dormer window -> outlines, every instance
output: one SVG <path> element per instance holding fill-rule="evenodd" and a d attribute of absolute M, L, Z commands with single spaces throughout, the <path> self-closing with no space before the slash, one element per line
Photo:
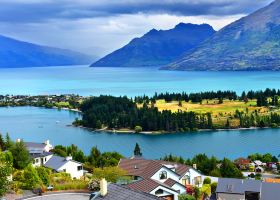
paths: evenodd
<path fill-rule="evenodd" d="M 155 194 L 156 195 L 158 195 L 163 194 L 163 190 L 161 189 L 160 189 L 156 191 Z"/>
<path fill-rule="evenodd" d="M 167 172 L 165 171 L 161 171 L 159 175 L 159 179 L 162 180 L 167 179 Z"/>

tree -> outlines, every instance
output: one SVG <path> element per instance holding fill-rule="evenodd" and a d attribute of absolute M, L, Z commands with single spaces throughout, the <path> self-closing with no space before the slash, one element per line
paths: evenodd
<path fill-rule="evenodd" d="M 24 188 L 27 189 L 33 189 L 39 185 L 43 183 L 41 181 L 40 179 L 37 172 L 34 167 L 30 164 L 24 169 L 23 176 L 24 180 L 23 184 L 24 182 Z"/>
<path fill-rule="evenodd" d="M 0 134 L 0 152 L 1 150 L 4 151 L 5 149 L 5 142 L 3 138 L 1 132 Z"/>
<path fill-rule="evenodd" d="M 240 170 L 235 166 L 233 162 L 232 162 L 228 159 L 224 158 L 221 164 L 222 164 L 220 170 L 222 177 L 231 178 L 243 178 L 243 176 Z"/>
<path fill-rule="evenodd" d="M 9 179 L 8 181 L 8 176 L 10 176 L 12 172 L 12 161 L 11 163 L 9 159 L 7 161 L 7 157 L 11 157 L 6 155 L 8 153 L 4 153 L 0 151 L 0 197 L 4 196 L 4 195 L 7 191 L 10 184 Z"/>
<path fill-rule="evenodd" d="M 136 133 L 138 133 L 142 132 L 142 127 L 140 126 L 135 126 L 135 129 L 134 129 Z"/>
<path fill-rule="evenodd" d="M 138 143 L 136 143 L 134 150 L 134 156 L 140 156 L 141 158 L 142 155 L 140 147 Z"/>
<path fill-rule="evenodd" d="M 216 192 L 217 184 L 217 182 L 213 182 L 211 185 L 211 192 L 214 193 Z"/>
<path fill-rule="evenodd" d="M 12 146 L 11 151 L 12 154 L 14 159 L 13 166 L 17 169 L 25 169 L 23 168 L 27 167 L 31 160 L 30 159 L 29 153 L 24 144 L 23 141 L 19 141 L 21 142 L 17 142 Z"/>
<path fill-rule="evenodd" d="M 35 168 L 40 179 L 42 183 L 46 186 L 48 186 L 50 184 L 51 180 L 50 176 L 51 174 L 51 173 L 50 169 L 44 168 L 46 167 L 37 167 Z"/>
<path fill-rule="evenodd" d="M 203 184 L 211 184 L 211 179 L 208 177 L 206 177 L 203 182 Z"/>
<path fill-rule="evenodd" d="M 93 147 L 91 150 L 90 154 L 88 159 L 92 166 L 96 167 L 100 167 L 101 162 L 100 164 L 101 153 L 97 147 Z"/>
<path fill-rule="evenodd" d="M 10 137 L 8 133 L 6 134 L 5 143 L 5 150 L 10 150 L 12 148 L 14 143 L 13 142 Z"/>

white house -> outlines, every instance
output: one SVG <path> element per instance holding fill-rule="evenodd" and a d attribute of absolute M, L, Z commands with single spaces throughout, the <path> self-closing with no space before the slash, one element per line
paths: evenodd
<path fill-rule="evenodd" d="M 83 176 L 84 172 L 82 163 L 72 160 L 72 157 L 70 156 L 66 157 L 66 158 L 58 156 L 53 155 L 44 165 L 46 167 L 51 169 L 56 172 L 64 172 L 70 174 L 71 178 L 75 179 L 79 179 Z"/>
<path fill-rule="evenodd" d="M 194 185 L 201 186 L 203 179 L 203 175 L 193 168 L 182 164 L 157 160 L 147 160 L 140 158 L 134 158 L 132 159 L 121 159 L 119 163 L 119 167 L 127 172 L 129 176 L 133 176 L 134 182 L 127 185 L 129 188 L 137 190 L 167 199 L 177 200 L 179 194 L 183 194 L 186 193 L 186 186 L 190 185 Z"/>

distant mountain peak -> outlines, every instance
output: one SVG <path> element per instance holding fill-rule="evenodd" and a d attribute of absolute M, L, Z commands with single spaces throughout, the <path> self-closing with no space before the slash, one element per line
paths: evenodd
<path fill-rule="evenodd" d="M 239 70 L 280 70 L 280 0 L 278 0 L 255 12 L 232 23 L 220 30 L 209 39 L 190 52 L 186 52 L 184 56 L 172 63 L 161 69 L 180 70 L 198 70 L 202 71 L 206 70 L 219 71 L 226 70 L 224 71 Z"/>
<path fill-rule="evenodd" d="M 85 64 L 89 63 L 92 59 L 91 57 L 80 53 L 69 50 L 51 47 L 34 44 L 27 42 L 17 40 L 6 36 L 0 35 L 0 68 L 26 67 L 38 67 L 49 66 L 70 65 L 74 65 Z"/>
<path fill-rule="evenodd" d="M 115 51 L 101 59 L 95 63 L 90 66 L 97 67 L 139 67 L 158 66 L 162 66 L 167 64 L 175 59 L 180 56 L 185 52 L 195 47 L 215 33 L 215 30 L 209 25 L 200 25 L 180 23 L 172 29 L 168 30 L 159 30 L 153 29 L 148 32 L 140 38 L 136 38 L 134 39 L 122 48 Z"/>

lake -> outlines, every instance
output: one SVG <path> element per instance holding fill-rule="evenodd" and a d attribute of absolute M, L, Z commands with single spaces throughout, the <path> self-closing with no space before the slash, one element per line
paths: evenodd
<path fill-rule="evenodd" d="M 238 130 L 233 131 L 206 132 L 173 134 L 161 135 L 118 134 L 106 133 L 96 133 L 83 129 L 69 126 L 74 119 L 79 117 L 79 113 L 65 110 L 61 110 L 30 107 L 2 107 L 0 110 L 0 130 L 3 134 L 9 132 L 13 140 L 21 138 L 27 141 L 42 142 L 48 139 L 55 145 L 61 144 L 64 145 L 69 145 L 73 143 L 80 147 L 84 152 L 89 153 L 91 147 L 96 146 L 103 151 L 117 151 L 126 156 L 131 156 L 136 142 L 140 144 L 144 157 L 149 158 L 158 158 L 171 153 L 185 158 L 189 158 L 199 153 L 205 153 L 209 155 L 214 155 L 220 158 L 227 157 L 233 159 L 242 156 L 246 156 L 252 153 L 271 153 L 277 156 L 280 154 L 280 129 L 249 130 L 243 131 Z"/>
<path fill-rule="evenodd" d="M 133 96 L 146 94 L 147 95 L 152 95 L 156 92 L 180 92 L 184 91 L 189 92 L 194 92 L 214 90 L 233 90 L 240 93 L 244 90 L 255 90 L 269 88 L 279 88 L 280 72 L 193 72 L 171 71 L 161 71 L 156 68 L 90 68 L 87 66 L 64 66 L 62 67 L 28 68 L 4 69 L 0 69 L 0 94 L 27 94 L 31 95 L 44 94 L 66 94 L 73 93 L 87 96 L 92 95 L 109 94 L 118 96 L 121 95 Z"/>

